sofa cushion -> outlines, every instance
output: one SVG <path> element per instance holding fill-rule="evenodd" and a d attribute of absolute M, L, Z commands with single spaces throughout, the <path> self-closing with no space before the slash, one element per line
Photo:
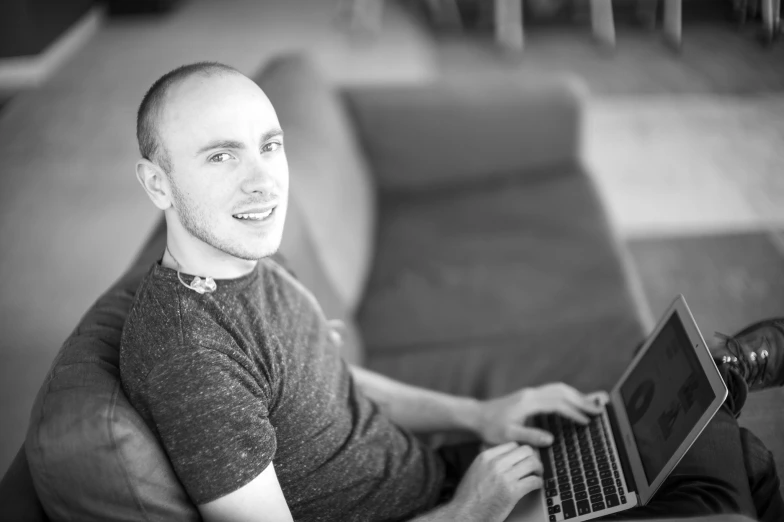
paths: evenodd
<path fill-rule="evenodd" d="M 110 513 L 112 520 L 200 520 L 198 513 L 179 483 L 162 448 L 123 394 L 119 378 L 119 345 L 123 325 L 133 300 L 134 292 L 150 265 L 163 251 L 166 230 L 160 226 L 144 251 L 128 273 L 93 305 L 60 350 L 35 401 L 25 443 L 25 447 L 35 488 L 48 516 L 56 520 L 104 521 Z"/>
<path fill-rule="evenodd" d="M 284 56 L 267 65 L 257 81 L 273 103 L 285 134 L 286 150 L 290 173 L 291 193 L 295 195 L 310 226 L 314 241 L 333 286 L 350 312 L 354 311 L 362 294 L 372 259 L 376 213 L 373 182 L 341 99 L 320 75 L 311 62 L 302 56 Z"/>
<path fill-rule="evenodd" d="M 384 371 L 402 379 L 457 392 L 496 393 L 511 386 L 496 379 L 502 373 L 516 385 L 560 378 L 583 384 L 607 385 L 628 360 L 627 356 L 615 357 L 616 350 L 630 351 L 643 334 L 618 256 L 618 248 L 591 180 L 577 169 L 509 175 L 503 179 L 455 189 L 384 196 L 381 200 L 378 254 L 359 316 L 371 368 L 381 369 L 378 361 L 386 361 Z M 584 360 L 575 352 L 591 350 Z M 595 361 L 583 367 L 571 363 Z M 469 383 L 472 390 L 457 389 Z"/>
<path fill-rule="evenodd" d="M 415 349 L 367 354 L 367 368 L 408 383 L 448 393 L 485 399 L 503 395 L 525 387 L 536 386 L 551 382 L 565 382 L 583 391 L 610 390 L 631 360 L 636 343 L 642 338 L 639 324 L 632 316 L 618 317 L 607 316 L 583 322 L 574 320 L 529 327 L 526 331 L 511 332 L 505 335 L 470 338 L 443 343 L 423 343 Z"/>
<path fill-rule="evenodd" d="M 450 77 L 426 84 L 354 86 L 344 92 L 380 191 L 437 189 L 514 171 L 535 173 L 545 168 L 578 163 L 581 150 L 581 121 L 586 90 L 581 81 L 570 75 L 547 74 L 523 79 L 501 75 L 478 75 L 474 77 Z"/>

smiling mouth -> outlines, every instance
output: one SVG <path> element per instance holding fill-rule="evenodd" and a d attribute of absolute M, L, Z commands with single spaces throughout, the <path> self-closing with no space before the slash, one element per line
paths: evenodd
<path fill-rule="evenodd" d="M 264 212 L 252 213 L 248 213 L 234 214 L 233 217 L 237 219 L 251 221 L 262 221 L 266 219 L 271 216 L 275 209 L 274 207 Z"/>

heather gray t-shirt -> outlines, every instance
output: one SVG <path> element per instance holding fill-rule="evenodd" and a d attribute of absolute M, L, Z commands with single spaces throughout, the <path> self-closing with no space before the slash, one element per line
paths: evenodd
<path fill-rule="evenodd" d="M 234 280 L 218 280 L 215 293 L 201 295 L 181 285 L 174 271 L 155 263 L 140 286 L 121 338 L 120 367 L 123 387 L 130 400 L 162 444 L 193 503 L 202 504 L 225 495 L 248 483 L 273 462 L 284 496 L 296 521 L 337 520 L 344 521 L 403 520 L 432 507 L 438 499 L 445 471 L 442 461 L 408 432 L 394 425 L 356 386 L 330 335 L 329 324 L 312 295 L 274 261 L 264 258 L 252 273 Z"/>

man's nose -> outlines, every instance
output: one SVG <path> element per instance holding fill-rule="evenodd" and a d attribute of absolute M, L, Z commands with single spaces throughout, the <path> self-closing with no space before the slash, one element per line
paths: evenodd
<path fill-rule="evenodd" d="M 275 194 L 276 184 L 271 167 L 259 159 L 249 164 L 243 181 L 242 190 L 248 193 L 254 193 L 254 192 Z"/>

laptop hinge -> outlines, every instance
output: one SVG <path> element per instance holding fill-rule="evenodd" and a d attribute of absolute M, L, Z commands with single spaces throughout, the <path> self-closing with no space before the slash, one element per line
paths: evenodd
<path fill-rule="evenodd" d="M 628 489 L 637 493 L 637 487 L 635 481 L 634 475 L 628 464 L 629 461 L 628 456 L 615 413 L 612 403 L 608 403 L 607 406 L 608 417 L 611 425 L 611 433 L 616 434 L 616 446 L 618 453 L 619 451 L 620 462 L 627 484 Z"/>

